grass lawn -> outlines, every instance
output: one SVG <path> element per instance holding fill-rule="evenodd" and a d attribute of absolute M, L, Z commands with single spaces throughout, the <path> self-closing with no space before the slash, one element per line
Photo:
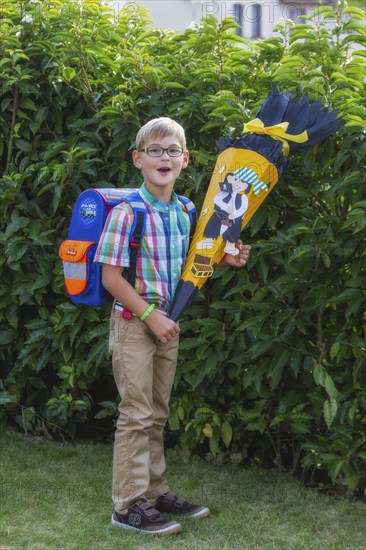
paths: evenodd
<path fill-rule="evenodd" d="M 168 473 L 171 489 L 192 500 L 209 506 L 212 513 L 210 517 L 200 521 L 192 519 L 180 520 L 183 530 L 181 534 L 162 537 L 155 537 L 126 532 L 110 525 L 110 517 L 113 510 L 110 497 L 112 445 L 81 443 L 62 445 L 38 438 L 30 437 L 4 429 L 1 434 L 1 513 L 0 549 L 63 550 L 141 550 L 149 549 L 194 550 L 366 550 L 366 504 L 320 495 L 303 487 L 288 475 L 277 472 L 255 469 L 247 470 L 235 466 L 215 467 L 199 460 L 193 460 L 174 450 L 168 451 Z"/>

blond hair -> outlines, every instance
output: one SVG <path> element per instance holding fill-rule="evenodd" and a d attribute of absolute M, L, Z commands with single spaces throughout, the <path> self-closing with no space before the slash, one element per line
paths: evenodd
<path fill-rule="evenodd" d="M 159 117 L 151 120 L 141 127 L 136 136 L 136 149 L 138 150 L 144 147 L 150 138 L 161 138 L 173 134 L 178 138 L 179 142 L 184 150 L 186 147 L 186 141 L 184 129 L 181 125 L 172 119 L 167 117 Z"/>

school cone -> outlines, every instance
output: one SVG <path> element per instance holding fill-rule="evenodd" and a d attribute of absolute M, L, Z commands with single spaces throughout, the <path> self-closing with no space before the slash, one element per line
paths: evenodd
<path fill-rule="evenodd" d="M 169 313 L 170 318 L 177 321 L 208 278 L 212 276 L 215 265 L 219 263 L 226 252 L 235 256 L 238 252 L 234 243 L 240 238 L 240 234 L 264 200 L 272 190 L 287 167 L 289 154 L 298 152 L 312 146 L 335 133 L 341 126 L 341 119 L 337 118 L 338 110 L 330 111 L 326 108 L 322 108 L 320 100 L 310 104 L 307 97 L 296 97 L 292 100 L 289 92 L 280 94 L 275 86 L 258 112 L 255 119 L 244 125 L 244 135 L 236 139 L 222 138 L 216 143 L 219 153 L 193 237 L 179 284 L 175 293 Z"/>

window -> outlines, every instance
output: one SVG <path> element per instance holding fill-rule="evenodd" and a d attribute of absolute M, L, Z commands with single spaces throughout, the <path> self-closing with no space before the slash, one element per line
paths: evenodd
<path fill-rule="evenodd" d="M 243 32 L 243 8 L 242 4 L 238 3 L 234 3 L 234 14 L 235 22 L 241 27 L 236 28 L 236 33 L 238 36 L 242 36 Z"/>
<path fill-rule="evenodd" d="M 261 35 L 261 20 L 262 14 L 261 5 L 257 4 L 253 4 L 251 7 L 251 11 L 252 11 L 250 19 L 252 27 L 251 32 L 252 38 L 259 38 Z"/>
<path fill-rule="evenodd" d="M 301 21 L 302 20 L 298 18 L 302 15 L 305 15 L 305 10 L 299 7 L 297 8 L 289 8 L 288 11 L 288 19 L 291 19 L 296 24 L 300 23 Z"/>

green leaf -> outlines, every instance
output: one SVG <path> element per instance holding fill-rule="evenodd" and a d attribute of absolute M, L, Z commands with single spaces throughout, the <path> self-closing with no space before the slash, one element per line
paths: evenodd
<path fill-rule="evenodd" d="M 284 349 L 280 349 L 276 354 L 273 359 L 272 364 L 273 365 L 268 372 L 268 376 L 271 380 L 270 384 L 271 390 L 274 390 L 278 385 L 280 381 L 283 368 L 286 365 L 290 358 L 291 354 L 290 350 Z"/>
<path fill-rule="evenodd" d="M 32 152 L 32 144 L 22 139 L 17 139 L 16 141 L 15 139 L 15 144 L 18 149 L 23 152 L 28 153 Z"/>
<path fill-rule="evenodd" d="M 300 422 L 293 422 L 290 424 L 292 432 L 299 434 L 305 434 L 310 433 L 310 429 L 308 425 L 304 423 Z"/>
<path fill-rule="evenodd" d="M 213 436 L 213 431 L 212 426 L 208 423 L 207 423 L 203 426 L 202 430 L 203 434 L 208 438 L 211 439 Z"/>
<path fill-rule="evenodd" d="M 224 421 L 221 427 L 221 436 L 226 448 L 228 448 L 231 442 L 233 433 L 232 434 L 232 429 L 231 425 L 228 421 Z"/>
<path fill-rule="evenodd" d="M 325 375 L 324 384 L 325 389 L 327 393 L 330 398 L 334 398 L 337 396 L 338 392 L 331 377 L 326 373 Z"/>
<path fill-rule="evenodd" d="M 88 405 L 85 401 L 78 399 L 80 400 L 75 400 L 74 404 L 75 410 L 79 411 L 86 410 L 90 407 Z"/>
<path fill-rule="evenodd" d="M 3 346 L 4 346 L 13 342 L 14 340 L 15 335 L 15 331 L 12 329 L 5 329 L 5 328 L 0 331 L 0 345 Z"/>
<path fill-rule="evenodd" d="M 321 254 L 324 264 L 327 268 L 330 268 L 331 264 L 331 261 L 329 255 L 323 251 L 322 250 Z"/>
<path fill-rule="evenodd" d="M 17 401 L 17 400 L 16 396 L 10 394 L 6 391 L 0 391 L 0 405 L 5 405 L 11 403 L 16 403 Z"/>
<path fill-rule="evenodd" d="M 76 72 L 74 68 L 70 67 L 66 67 L 66 68 L 62 70 L 62 75 L 64 79 L 68 82 L 70 82 L 75 78 L 76 74 Z"/>
<path fill-rule="evenodd" d="M 336 358 L 339 353 L 340 349 L 340 342 L 336 342 L 331 346 L 330 351 L 330 357 L 333 361 Z"/>
<path fill-rule="evenodd" d="M 311 245 L 300 245 L 300 246 L 296 248 L 289 258 L 288 262 L 290 263 L 306 255 L 315 253 L 314 252 L 314 247 Z"/>
<path fill-rule="evenodd" d="M 325 401 L 323 405 L 323 413 L 325 421 L 327 425 L 327 426 L 329 430 L 335 418 L 337 413 L 338 407 L 337 403 L 335 399 L 330 397 L 330 398 Z"/>
<path fill-rule="evenodd" d="M 324 387 L 325 383 L 325 378 L 326 374 L 324 369 L 319 363 L 315 363 L 313 371 L 313 375 L 315 382 L 318 386 L 320 386 Z"/>
<path fill-rule="evenodd" d="M 332 7 L 328 6 L 320 6 L 316 8 L 313 13 L 313 16 L 319 17 L 319 15 L 322 15 L 324 19 L 330 18 L 330 19 L 334 20 L 334 11 Z"/>
<path fill-rule="evenodd" d="M 260 341 L 255 344 L 251 347 L 251 355 L 252 359 L 255 359 L 266 353 L 268 350 L 274 346 L 274 342 L 270 339 L 262 341 Z"/>
<path fill-rule="evenodd" d="M 49 107 L 47 106 L 43 106 L 37 111 L 36 118 L 37 123 L 42 124 L 45 120 L 47 116 L 49 111 Z"/>
<path fill-rule="evenodd" d="M 164 88 L 173 89 L 185 89 L 185 86 L 182 84 L 178 82 L 164 82 L 163 86 Z"/>
<path fill-rule="evenodd" d="M 349 14 L 353 17 L 357 19 L 363 20 L 365 16 L 365 12 L 361 9 L 355 6 L 347 6 L 342 9 L 344 15 L 348 15 Z"/>
<path fill-rule="evenodd" d="M 216 456 L 219 450 L 219 443 L 217 438 L 215 437 L 213 437 L 209 439 L 209 447 L 211 452 L 214 457 Z"/>

